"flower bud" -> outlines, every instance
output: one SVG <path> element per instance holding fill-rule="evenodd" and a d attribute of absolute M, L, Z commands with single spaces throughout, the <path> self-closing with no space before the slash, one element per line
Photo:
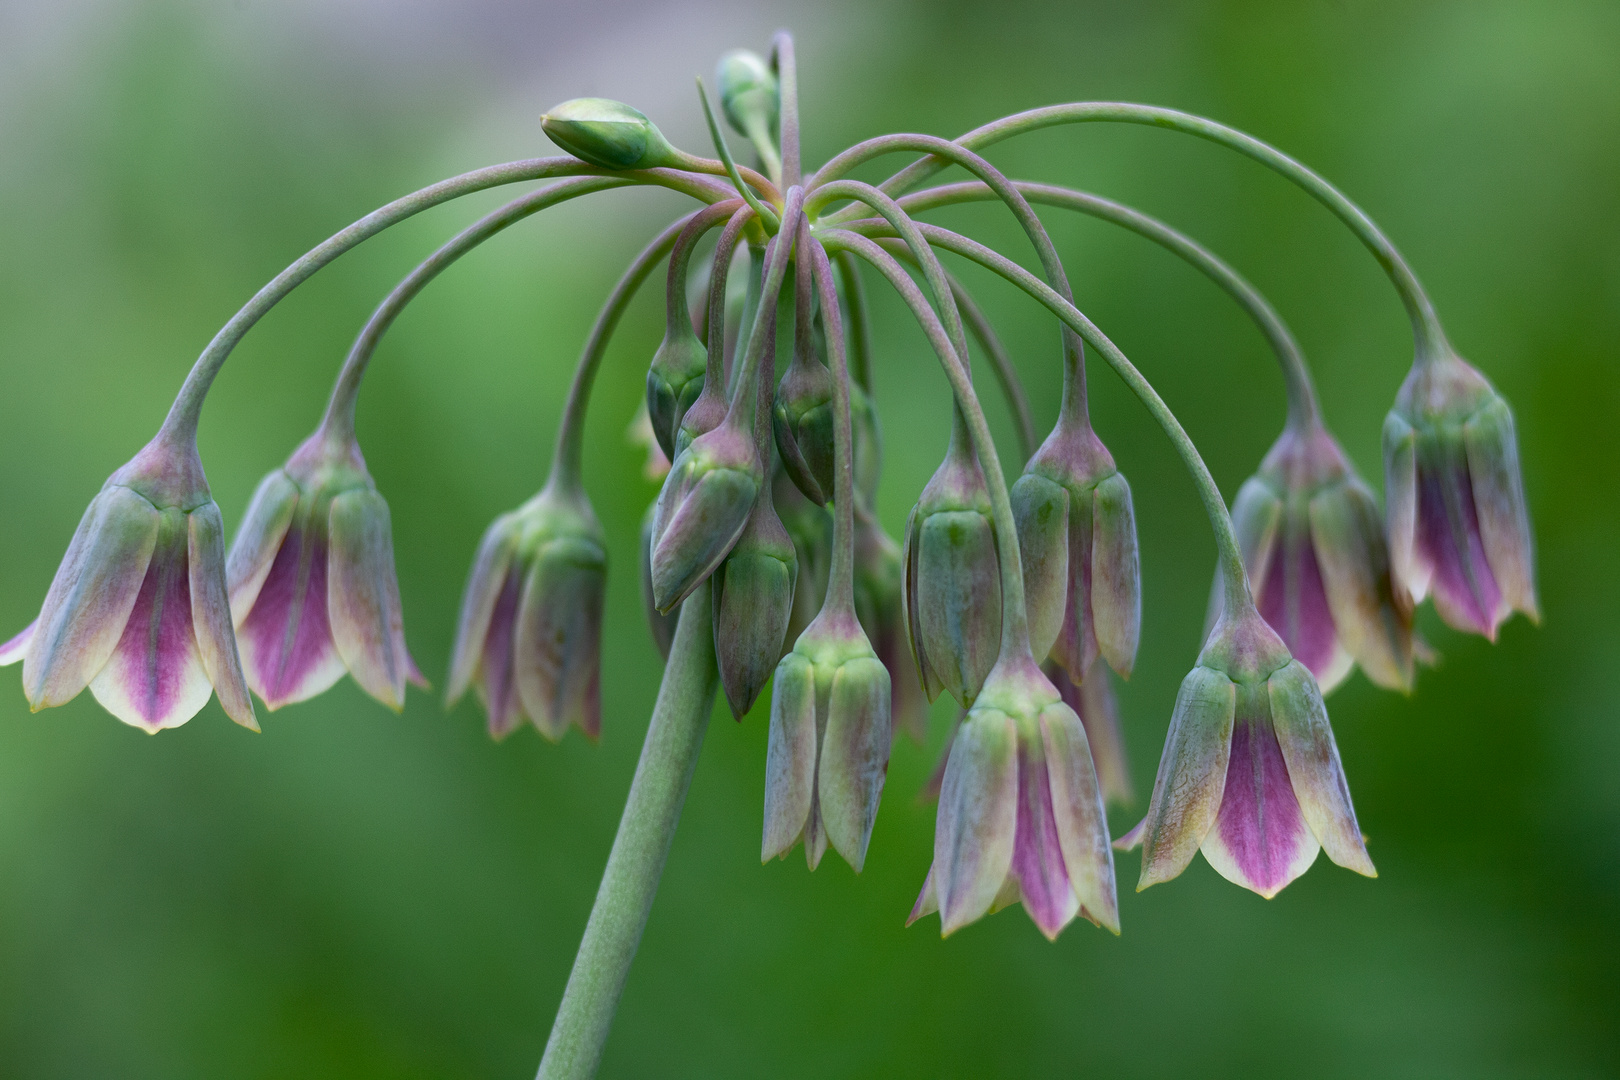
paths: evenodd
<path fill-rule="evenodd" d="M 1306 667 L 1291 657 L 1279 636 L 1252 610 L 1235 618 L 1223 616 L 1179 692 L 1147 816 L 1119 845 L 1144 844 L 1140 889 L 1179 876 L 1198 849 L 1223 877 L 1269 898 L 1310 867 L 1320 849 L 1335 863 L 1370 877 L 1377 876 L 1364 845 L 1318 685 Z"/>
<path fill-rule="evenodd" d="M 904 550 L 904 602 L 911 645 L 922 686 L 931 701 L 944 689 L 964 705 L 971 704 L 1000 652 L 1001 593 L 999 567 L 989 496 L 978 462 L 954 441 L 946 458 L 922 492 L 908 520 Z"/>
<path fill-rule="evenodd" d="M 620 170 L 679 166 L 681 157 L 652 122 L 641 112 L 625 104 L 605 98 L 579 98 L 567 101 L 555 107 L 541 117 L 543 129 L 548 137 L 561 148 L 586 162 L 605 169 Z"/>
<path fill-rule="evenodd" d="M 1060 423 L 1031 459 L 1010 495 L 1018 530 L 1032 648 L 1038 658 L 1051 654 L 1077 682 L 1090 670 L 1099 654 L 1119 673 L 1128 676 L 1133 666 L 1140 634 L 1140 578 L 1137 540 L 1130 489 L 1104 446 L 1089 427 Z"/>
<path fill-rule="evenodd" d="M 583 494 L 551 484 L 519 509 L 498 517 L 482 538 L 464 594 L 452 658 L 447 703 L 452 706 L 474 685 L 487 713 L 490 733 L 499 740 L 528 718 L 546 739 L 558 742 L 572 722 L 594 741 L 600 733 L 600 660 L 606 569 L 606 557 L 602 529 Z"/>
<path fill-rule="evenodd" d="M 889 676 L 855 619 L 846 612 L 824 611 L 776 667 L 768 741 L 762 862 L 788 853 L 802 838 L 812 871 L 830 843 L 858 873 L 862 869 L 886 774 L 891 736 Z"/>
<path fill-rule="evenodd" d="M 654 436 L 666 457 L 673 461 L 681 448 L 677 442 L 683 418 L 697 400 L 704 386 L 708 351 L 686 320 L 672 320 L 650 364 L 647 379 L 647 409 Z"/>
<path fill-rule="evenodd" d="M 152 733 L 187 722 L 215 692 L 228 715 L 241 725 L 258 731 L 231 628 L 224 569 L 223 521 L 211 496 L 194 443 L 176 447 L 161 435 L 108 479 L 80 522 L 35 622 L 0 648 L 0 663 L 23 662 L 23 688 L 34 710 L 68 703 L 87 686 L 100 704 L 120 720 Z"/>
<path fill-rule="evenodd" d="M 792 609 L 799 564 L 792 540 L 777 515 L 767 491 L 757 499 L 744 532 L 714 573 L 712 595 L 716 658 L 722 687 L 735 717 L 740 720 L 749 711 L 781 658 Z"/>
<path fill-rule="evenodd" d="M 1134 802 L 1134 792 L 1120 723 L 1119 710 L 1110 672 L 1104 663 L 1095 662 L 1083 683 L 1074 683 L 1061 666 L 1049 660 L 1041 669 L 1058 690 L 1063 702 L 1074 710 L 1085 730 L 1103 801 L 1108 804 L 1128 805 Z"/>
<path fill-rule="evenodd" d="M 660 493 L 654 510 L 651 567 L 654 602 L 658 610 L 666 613 L 676 607 L 725 557 L 746 525 L 763 480 L 763 470 L 751 435 L 730 424 L 724 424 L 697 439 L 677 457 Z"/>
<path fill-rule="evenodd" d="M 1103 805 L 1085 730 L 1078 717 L 1031 661 L 1013 667 L 997 666 L 962 723 L 952 743 L 939 797 L 933 863 L 909 922 L 938 910 L 944 936 L 1000 907 L 1019 900 L 1043 934 L 1053 940 L 1076 914 L 1117 933 L 1119 928 L 1113 863 Z"/>
<path fill-rule="evenodd" d="M 900 547 L 857 499 L 855 511 L 854 561 L 854 599 L 859 621 L 891 678 L 891 715 L 894 726 L 920 743 L 926 738 L 928 705 L 908 650 L 904 622 L 903 588 L 904 564 Z"/>
<path fill-rule="evenodd" d="M 1244 484 L 1232 506 L 1233 522 L 1260 613 L 1296 658 L 1310 670 L 1324 693 L 1331 691 L 1358 661 L 1373 682 L 1390 689 L 1409 690 L 1413 676 L 1413 641 L 1409 609 L 1394 597 L 1377 504 L 1330 434 L 1317 423 L 1302 430 L 1287 429 L 1265 457 L 1259 473 Z M 1217 582 L 1215 604 L 1222 593 Z"/>
<path fill-rule="evenodd" d="M 388 508 L 372 481 L 353 437 L 329 436 L 323 428 L 304 442 L 281 469 L 273 471 L 259 485 L 231 548 L 226 567 L 230 604 L 248 683 L 272 711 L 328 690 L 347 671 L 368 694 L 396 710 L 403 707 L 406 681 L 426 686 L 405 646 Z"/>
<path fill-rule="evenodd" d="M 831 372 L 818 360 L 797 350 L 777 389 L 773 412 L 773 427 L 784 470 L 806 497 L 819 505 L 825 505 L 832 496 L 834 465 L 833 414 L 833 380 Z"/>
<path fill-rule="evenodd" d="M 643 516 L 640 532 L 640 579 L 644 611 L 652 639 L 661 656 L 667 661 L 673 642 L 675 630 L 679 617 L 679 609 L 666 613 L 659 611 L 654 603 L 651 572 L 652 526 L 655 508 L 649 504 Z"/>
<path fill-rule="evenodd" d="M 763 124 L 765 131 L 774 133 L 778 123 L 779 91 L 776 77 L 763 58 L 750 51 L 738 49 L 724 54 L 717 64 L 716 79 L 722 111 L 737 133 L 752 137 L 754 123 Z"/>
<path fill-rule="evenodd" d="M 1454 354 L 1413 365 L 1383 428 L 1389 555 L 1395 582 L 1415 604 L 1432 592 L 1437 612 L 1450 626 L 1494 639 L 1496 629 L 1515 609 L 1539 621 L 1533 563 L 1533 547 L 1511 410 L 1483 376 Z"/>

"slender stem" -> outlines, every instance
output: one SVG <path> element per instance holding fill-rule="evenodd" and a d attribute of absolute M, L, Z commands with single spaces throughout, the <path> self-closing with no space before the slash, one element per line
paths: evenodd
<path fill-rule="evenodd" d="M 779 152 L 772 139 L 767 118 L 758 111 L 749 113 L 745 120 L 745 134 L 759 156 L 761 162 L 773 182 L 782 187 L 782 164 Z"/>
<path fill-rule="evenodd" d="M 426 285 L 458 259 L 509 226 L 533 214 L 574 197 L 609 188 L 625 186 L 625 181 L 607 178 L 584 178 L 559 183 L 516 199 L 463 230 L 421 263 L 388 294 L 375 310 L 348 353 L 326 407 L 321 427 L 334 438 L 345 439 L 353 437 L 356 400 L 361 380 L 381 339 L 402 311 Z"/>
<path fill-rule="evenodd" d="M 844 251 L 837 256 L 837 267 L 844 284 L 844 298 L 849 314 L 849 360 L 852 376 L 869 398 L 872 394 L 871 373 L 872 348 L 870 314 L 866 296 L 854 256 Z"/>
<path fill-rule="evenodd" d="M 880 271 L 911 308 L 929 340 L 951 384 L 957 407 L 956 414 L 965 422 L 988 487 L 996 536 L 1002 595 L 1002 618 L 1001 659 L 1030 654 L 1023 576 L 1009 494 L 990 430 L 964 365 L 957 358 L 942 321 L 914 281 L 895 260 L 875 242 L 850 230 L 817 230 L 815 235 L 826 247 L 852 251 Z"/>
<path fill-rule="evenodd" d="M 202 403 L 221 366 L 248 330 L 297 286 L 340 255 L 391 226 L 435 205 L 481 190 L 512 183 L 564 176 L 610 176 L 633 183 L 666 186 L 711 203 L 730 194 L 712 182 L 672 169 L 658 169 L 605 173 L 569 156 L 518 161 L 489 167 L 444 180 L 398 199 L 356 221 L 300 257 L 268 283 L 221 328 L 192 367 L 158 434 L 167 441 L 194 441 Z"/>
<path fill-rule="evenodd" d="M 1158 220 L 1125 205 L 1099 196 L 1060 186 L 1015 181 L 1018 190 L 1033 202 L 1073 210 L 1117 224 L 1162 246 L 1196 268 L 1229 294 L 1257 325 L 1273 351 L 1282 370 L 1287 393 L 1290 425 L 1306 427 L 1320 421 L 1320 406 L 1310 373 L 1298 344 L 1279 314 L 1260 292 L 1228 264 L 1189 237 Z M 932 188 L 898 199 L 902 207 L 913 214 L 942 206 L 997 198 L 988 187 L 975 181 Z"/>
<path fill-rule="evenodd" d="M 767 245 L 763 267 L 761 300 L 755 310 L 737 382 L 725 422 L 736 425 L 738 430 L 751 431 L 757 412 L 756 389 L 761 361 L 767 346 L 767 336 L 774 342 L 776 304 L 785 276 L 799 219 L 802 215 L 803 193 L 802 188 L 792 187 L 788 191 L 780 230 Z"/>
<path fill-rule="evenodd" d="M 808 253 L 807 262 L 817 287 L 832 369 L 834 388 L 834 544 L 824 607 L 835 603 L 845 614 L 854 615 L 854 532 L 853 429 L 850 398 L 850 375 L 841 315 L 831 264 L 824 247 L 811 239 L 807 222 L 800 227 L 799 249 Z"/>
<path fill-rule="evenodd" d="M 788 31 L 778 31 L 773 40 L 773 62 L 777 72 L 779 91 L 779 125 L 781 144 L 781 169 L 784 186 L 800 185 L 802 181 L 800 142 L 800 125 L 796 68 L 793 39 Z"/>
<path fill-rule="evenodd" d="M 1318 174 L 1274 147 L 1243 132 L 1208 119 L 1180 111 L 1132 103 L 1092 102 L 1060 105 L 1014 114 L 981 127 L 955 140 L 959 145 L 978 149 L 1016 135 L 1057 125 L 1088 122 L 1123 122 L 1171 129 L 1224 145 L 1255 160 L 1288 178 L 1335 214 L 1363 243 L 1382 267 L 1399 294 L 1412 325 L 1419 364 L 1450 351 L 1431 300 L 1400 252 L 1364 211 Z M 881 185 L 887 193 L 901 194 L 946 166 L 944 158 L 932 157 L 913 163 Z"/>
<path fill-rule="evenodd" d="M 1075 330 L 1093 348 L 1099 351 L 1163 428 L 1193 478 L 1213 530 L 1224 573 L 1227 611 L 1235 614 L 1253 609 L 1254 603 L 1228 509 L 1213 478 L 1196 447 L 1170 409 L 1146 379 L 1107 336 L 1071 304 L 1033 274 L 985 246 L 946 229 L 919 223 L 918 227 L 931 244 L 973 260 L 1023 289 Z M 828 243 L 843 230 L 828 230 L 819 237 Z M 869 231 L 880 231 L 883 226 L 873 226 Z"/>
<path fill-rule="evenodd" d="M 666 336 L 672 338 L 676 336 L 695 335 L 687 299 L 687 287 L 691 257 L 697 243 L 704 234 L 737 211 L 742 204 L 742 200 L 729 200 L 709 206 L 688 218 L 671 251 L 666 283 Z"/>
<path fill-rule="evenodd" d="M 704 394 L 712 393 L 721 400 L 725 399 L 726 335 L 726 320 L 725 313 L 730 273 L 735 251 L 743 230 L 753 218 L 753 211 L 745 205 L 736 210 L 722 231 L 712 255 L 707 315 L 708 333 Z"/>
<path fill-rule="evenodd" d="M 629 303 L 651 272 L 672 248 L 681 232 L 695 215 L 688 215 L 669 225 L 645 247 L 623 274 L 599 312 L 576 369 L 559 426 L 548 485 L 574 491 L 581 487 L 582 451 L 585 416 L 595 376 L 612 335 Z"/>
<path fill-rule="evenodd" d="M 596 1072 L 628 972 L 643 933 L 711 715 L 718 682 L 713 640 L 710 586 L 706 581 L 684 602 L 647 735 L 607 864 L 538 1072 L 538 1080 L 586 1080 Z"/>
<path fill-rule="evenodd" d="M 707 94 L 702 78 L 698 77 L 696 82 L 709 131 L 726 173 L 731 179 L 737 191 L 753 210 L 767 231 L 775 231 L 780 222 L 774 212 L 763 204 L 743 179 L 739 169 L 730 151 Z"/>

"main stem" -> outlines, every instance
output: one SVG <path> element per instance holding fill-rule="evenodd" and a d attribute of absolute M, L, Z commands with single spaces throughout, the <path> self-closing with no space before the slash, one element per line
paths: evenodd
<path fill-rule="evenodd" d="M 709 721 L 718 684 L 713 638 L 710 587 L 705 581 L 683 604 L 671 651 L 617 835 L 537 1075 L 540 1080 L 587 1080 L 594 1075 L 633 959 L 642 936 Z"/>

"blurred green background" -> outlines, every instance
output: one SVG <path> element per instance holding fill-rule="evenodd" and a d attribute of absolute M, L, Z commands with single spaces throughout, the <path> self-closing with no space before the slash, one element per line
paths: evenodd
<path fill-rule="evenodd" d="M 31 620 L 85 503 L 155 429 L 192 358 L 242 301 L 293 257 L 370 208 L 448 173 L 548 151 L 535 117 L 556 100 L 594 92 L 638 103 L 682 146 L 705 148 L 690 79 L 730 46 L 764 47 L 778 24 L 798 31 L 808 161 L 888 129 L 953 135 L 1008 111 L 1084 97 L 1140 100 L 1203 112 L 1272 140 L 1335 180 L 1395 237 L 1431 290 L 1458 345 L 1516 406 L 1539 549 L 1545 625 L 1510 622 L 1496 646 L 1423 623 L 1444 659 L 1406 700 L 1354 679 L 1328 701 L 1379 880 L 1362 880 L 1325 860 L 1270 903 L 1223 881 L 1200 859 L 1176 882 L 1136 895 L 1137 855 L 1120 856 L 1123 937 L 1076 924 L 1052 945 L 1014 908 L 940 942 L 936 920 L 901 928 L 931 858 L 932 809 L 915 801 L 950 719 L 942 703 L 929 747 L 897 744 L 866 870 L 758 862 L 766 723 L 716 715 L 602 1075 L 693 1077 L 1594 1077 L 1620 1071 L 1620 367 L 1620 6 L 1600 3 L 1273 2 L 999 5 L 871 0 L 810 5 L 577 3 L 8 3 L 0 5 L 0 629 Z M 636 594 L 635 525 L 653 493 L 624 437 L 661 324 L 657 290 L 636 305 L 607 361 L 589 424 L 589 488 L 612 543 L 602 742 L 487 739 L 479 710 L 418 693 L 396 718 L 348 683 L 241 731 L 212 703 L 188 726 L 153 739 L 108 718 L 89 697 L 32 717 L 8 669 L 0 702 L 0 1076 L 14 1078 L 524 1077 L 534 1070 L 610 843 L 660 674 Z M 360 405 L 360 437 L 393 513 L 409 641 L 440 686 L 460 589 L 479 532 L 540 482 L 567 378 L 600 299 L 643 238 L 680 207 L 673 195 L 627 191 L 553 211 L 502 236 L 432 285 L 384 342 Z M 1097 127 L 1041 133 L 992 153 L 1006 170 L 1093 189 L 1159 214 L 1220 250 L 1275 300 L 1314 360 L 1332 426 L 1375 486 L 1379 426 L 1411 355 L 1400 306 L 1374 264 L 1332 218 L 1281 179 L 1222 149 L 1159 131 Z M 1283 395 L 1258 333 L 1207 281 L 1137 238 L 1049 212 L 1082 306 L 1138 362 L 1185 421 L 1230 496 L 1280 430 Z M 313 427 L 342 354 L 377 298 L 441 239 L 504 195 L 437 209 L 348 255 L 264 320 L 224 370 L 203 419 L 202 449 L 217 500 L 233 528 L 255 483 Z M 1093 369 L 1095 419 L 1136 491 L 1145 579 L 1143 658 L 1121 697 L 1135 783 L 1149 790 L 1175 691 L 1196 651 L 1214 553 L 1190 483 L 1147 416 L 1104 369 Z M 946 391 L 920 335 L 896 301 L 880 299 L 878 389 L 890 454 L 880 510 L 893 533 L 944 448 Z M 1055 413 L 1055 332 L 1025 299 L 968 271 L 1019 360 L 1044 427 Z M 1025 258 L 1005 215 L 981 206 L 940 215 Z"/>

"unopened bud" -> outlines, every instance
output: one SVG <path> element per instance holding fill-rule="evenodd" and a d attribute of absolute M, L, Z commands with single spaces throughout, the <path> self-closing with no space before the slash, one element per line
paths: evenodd
<path fill-rule="evenodd" d="M 687 320 L 672 320 L 649 366 L 647 381 L 647 409 L 654 436 L 667 458 L 673 461 L 683 447 L 678 445 L 678 434 L 684 416 L 700 395 L 705 383 L 707 351 Z"/>
<path fill-rule="evenodd" d="M 562 149 L 587 162 L 605 169 L 620 170 L 678 166 L 682 158 L 658 129 L 643 113 L 626 104 L 605 98 L 580 98 L 567 101 L 553 108 L 541 117 L 543 131 Z"/>
<path fill-rule="evenodd" d="M 669 612 L 715 569 L 742 533 L 762 484 L 763 472 L 751 433 L 744 433 L 731 424 L 724 424 L 695 440 L 676 459 L 656 502 L 653 523 L 651 571 L 654 600 L 658 611 Z"/>
<path fill-rule="evenodd" d="M 722 687 L 734 715 L 740 720 L 752 707 L 779 660 L 792 611 L 798 564 L 793 542 L 777 516 L 768 491 L 756 499 L 749 521 L 740 538 L 714 573 L 712 595 L 716 657 Z"/>
<path fill-rule="evenodd" d="M 833 403 L 834 391 L 832 374 L 820 361 L 796 351 L 793 359 L 777 388 L 773 412 L 773 427 L 784 470 L 805 495 L 819 505 L 825 505 L 832 496 L 834 471 Z"/>
<path fill-rule="evenodd" d="M 778 121 L 779 92 L 777 79 L 763 58 L 748 50 L 733 50 L 723 55 L 717 65 L 716 78 L 722 109 L 728 121 L 739 133 L 751 137 L 755 132 L 750 128 L 755 124 L 763 124 L 765 132 L 774 132 Z"/>

